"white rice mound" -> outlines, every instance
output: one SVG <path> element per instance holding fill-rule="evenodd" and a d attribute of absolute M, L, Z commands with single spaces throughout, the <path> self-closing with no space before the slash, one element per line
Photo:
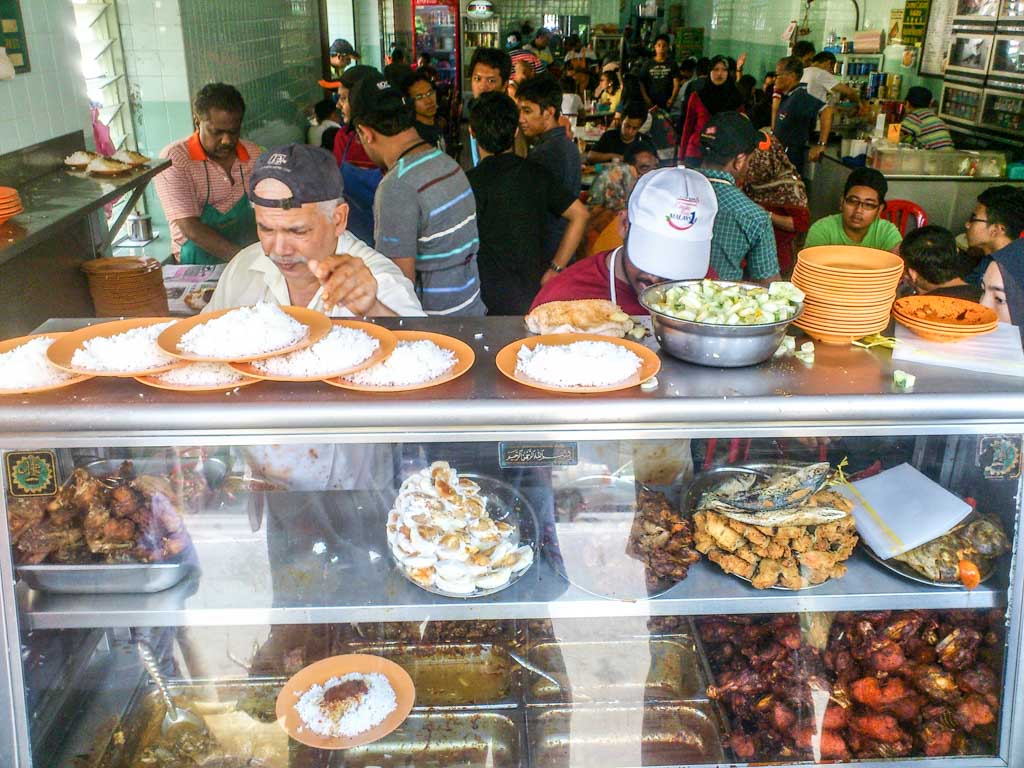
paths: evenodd
<path fill-rule="evenodd" d="M 74 376 L 55 367 L 49 362 L 46 354 L 49 347 L 55 340 L 51 337 L 40 337 L 24 343 L 0 355 L 0 391 L 29 389 L 60 384 Z"/>
<path fill-rule="evenodd" d="M 164 383 L 179 386 L 193 386 L 197 387 L 218 386 L 224 386 L 240 382 L 246 377 L 226 364 L 220 363 L 196 362 L 158 374 L 156 378 Z"/>
<path fill-rule="evenodd" d="M 74 353 L 71 360 L 72 366 L 89 370 L 108 372 L 126 373 L 149 370 L 173 363 L 176 359 L 162 351 L 156 343 L 157 337 L 167 328 L 174 324 L 173 320 L 167 322 L 133 329 L 107 337 L 101 336 L 86 340 Z"/>
<path fill-rule="evenodd" d="M 380 347 L 379 341 L 365 331 L 341 326 L 334 326 L 329 334 L 310 347 L 277 357 L 254 361 L 251 365 L 260 371 L 273 375 L 301 377 L 314 376 L 330 377 L 361 363 L 373 355 Z"/>
<path fill-rule="evenodd" d="M 240 307 L 212 320 L 198 324 L 183 335 L 178 344 L 179 350 L 196 355 L 227 360 L 263 354 L 287 347 L 302 340 L 308 334 L 308 327 L 289 316 L 276 304 L 263 302 L 250 306 Z"/>
<path fill-rule="evenodd" d="M 314 684 L 296 701 L 295 708 L 302 721 L 316 734 L 331 737 L 351 737 L 377 726 L 397 708 L 397 696 L 386 676 L 380 673 L 350 673 L 339 677 L 332 677 L 322 685 Z M 336 722 L 322 711 L 320 705 L 326 691 L 346 681 L 360 678 L 369 689 L 357 706 L 351 708 Z"/>
<path fill-rule="evenodd" d="M 641 366 L 643 360 L 631 351 L 621 346 L 607 342 L 591 341 L 581 341 L 555 346 L 539 344 L 532 350 L 525 345 L 520 348 L 517 357 L 516 372 L 533 380 L 549 385 L 562 387 L 585 386 L 608 386 L 622 382 L 635 375 Z"/>
<path fill-rule="evenodd" d="M 457 361 L 455 353 L 428 340 L 400 341 L 393 352 L 384 360 L 368 368 L 344 377 L 348 381 L 365 386 L 404 386 L 424 383 L 442 376 L 454 367 Z"/>

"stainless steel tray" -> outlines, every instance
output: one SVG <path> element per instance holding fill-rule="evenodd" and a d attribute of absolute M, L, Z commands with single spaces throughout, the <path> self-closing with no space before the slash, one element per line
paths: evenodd
<path fill-rule="evenodd" d="M 15 567 L 16 575 L 32 588 L 41 591 L 64 594 L 107 594 L 150 593 L 160 592 L 176 585 L 194 570 L 194 564 L 186 559 L 178 562 L 162 563 L 53 565 L 20 565 Z"/>
<path fill-rule="evenodd" d="M 522 714 L 517 711 L 493 711 L 479 709 L 452 712 L 415 710 L 396 731 L 376 742 L 337 753 L 330 768 L 395 768 L 409 766 L 421 768 L 518 768 L 525 764 L 519 739 L 522 732 Z"/>
<path fill-rule="evenodd" d="M 646 701 L 704 699 L 707 684 L 692 638 L 680 636 L 600 642 L 559 642 L 541 643 L 529 649 L 529 661 L 558 680 L 561 686 L 531 673 L 527 703 L 548 703 L 562 701 L 565 696 L 587 702 Z"/>
<path fill-rule="evenodd" d="M 519 666 L 510 658 L 506 649 L 497 644 L 485 643 L 394 644 L 351 646 L 351 652 L 375 654 L 392 660 L 408 672 L 415 686 L 417 707 L 463 707 L 483 705 L 510 708 L 516 707 L 519 699 Z"/>
<path fill-rule="evenodd" d="M 219 488 L 227 473 L 227 467 L 221 459 L 214 457 L 204 458 L 201 463 L 197 460 L 189 460 L 168 457 L 130 459 L 136 475 L 149 475 L 168 478 L 174 470 L 184 466 L 190 471 L 195 471 L 195 466 L 201 466 L 204 478 L 212 491 Z M 98 459 L 86 463 L 84 467 L 89 474 L 95 477 L 109 476 L 117 473 L 124 460 L 120 459 Z"/>
<path fill-rule="evenodd" d="M 561 768 L 565 766 L 599 766 L 603 768 L 632 768 L 636 766 L 674 766 L 726 762 L 713 712 L 707 701 L 642 706 L 531 707 L 528 721 L 530 764 L 534 768 Z"/>

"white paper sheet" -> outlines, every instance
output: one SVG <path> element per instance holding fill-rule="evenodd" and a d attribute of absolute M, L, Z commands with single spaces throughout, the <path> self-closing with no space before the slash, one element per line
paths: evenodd
<path fill-rule="evenodd" d="M 868 545 L 883 559 L 888 559 L 934 539 L 950 530 L 970 513 L 971 506 L 908 464 L 903 464 L 852 484 L 857 493 L 841 485 L 835 489 L 854 502 L 854 515 L 859 533 Z"/>
<path fill-rule="evenodd" d="M 898 342 L 892 354 L 893 361 L 903 361 L 958 368 L 979 372 L 1024 377 L 1024 357 L 1019 330 L 1016 326 L 1000 323 L 996 330 L 973 339 L 951 343 L 934 342 L 924 339 L 897 323 L 895 333 Z"/>

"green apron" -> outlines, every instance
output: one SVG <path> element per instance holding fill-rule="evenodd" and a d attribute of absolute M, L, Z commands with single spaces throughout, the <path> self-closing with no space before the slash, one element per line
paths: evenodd
<path fill-rule="evenodd" d="M 210 189 L 210 181 L 207 161 L 203 161 L 206 175 L 206 200 L 199 220 L 203 224 L 210 227 L 226 239 L 242 247 L 257 241 L 257 233 L 254 211 L 245 193 L 234 206 L 223 214 L 209 203 Z M 220 264 L 224 262 L 205 251 L 195 243 L 189 240 L 183 244 L 179 256 L 179 264 Z M 240 165 L 241 185 L 245 189 L 244 173 Z"/>

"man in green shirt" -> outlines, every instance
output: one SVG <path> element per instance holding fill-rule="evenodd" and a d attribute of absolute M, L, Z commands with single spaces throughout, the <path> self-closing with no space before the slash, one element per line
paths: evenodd
<path fill-rule="evenodd" d="M 805 247 L 828 245 L 860 246 L 897 252 L 903 237 L 895 225 L 880 217 L 884 208 L 887 183 L 884 177 L 879 171 L 869 168 L 860 168 L 853 171 L 848 177 L 840 204 L 840 213 L 822 218 L 812 225 L 806 237 Z"/>

